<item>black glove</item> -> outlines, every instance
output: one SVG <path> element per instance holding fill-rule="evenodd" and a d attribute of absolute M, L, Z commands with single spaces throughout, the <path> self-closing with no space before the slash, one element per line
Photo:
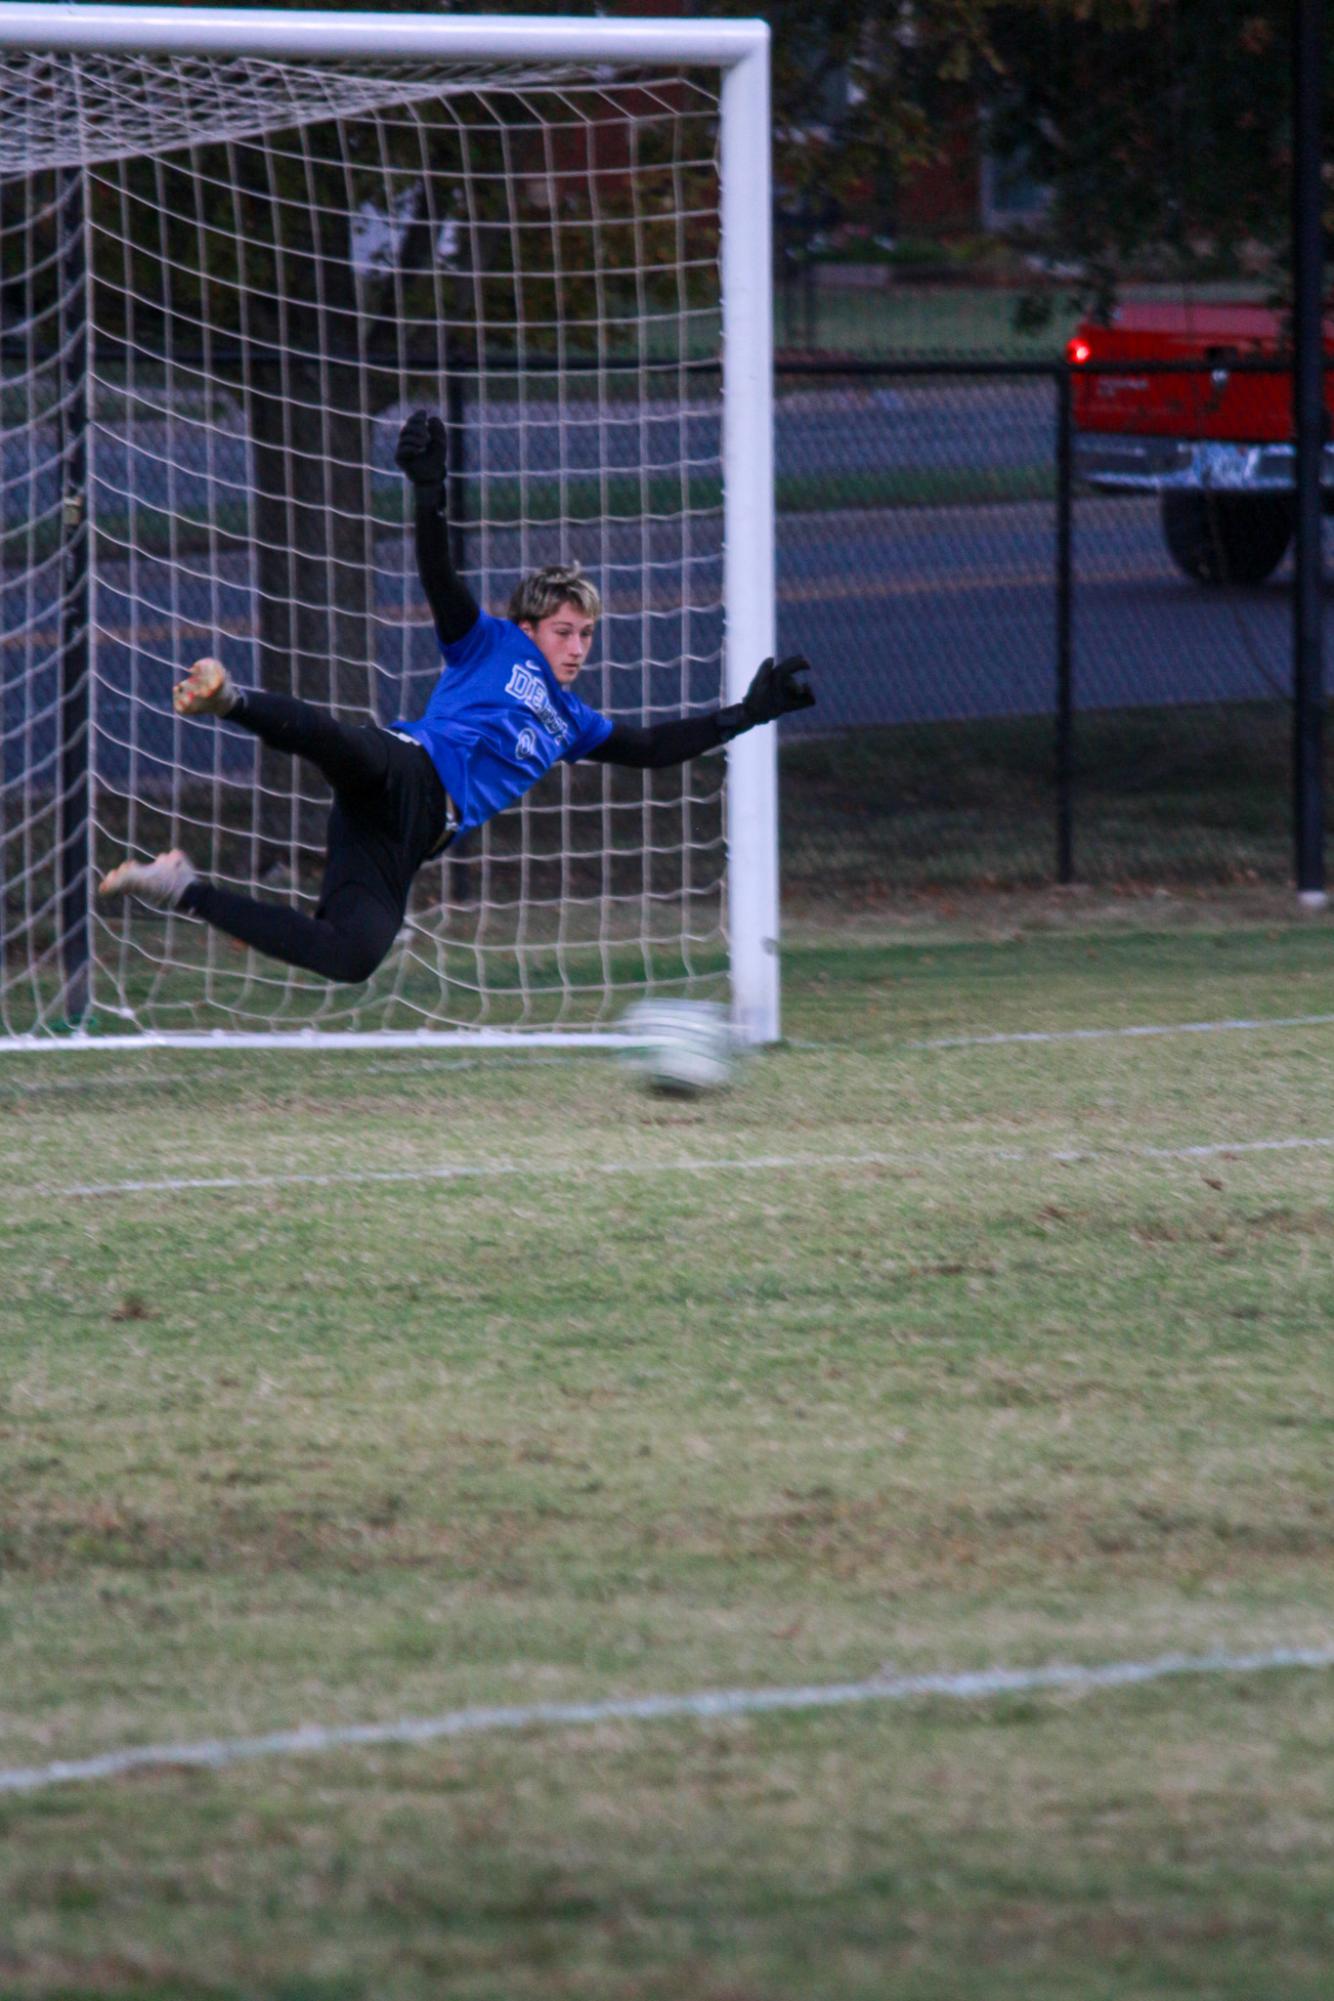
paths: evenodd
<path fill-rule="evenodd" d="M 445 479 L 448 457 L 446 429 L 441 416 L 420 408 L 413 412 L 402 426 L 395 453 L 395 462 L 415 487 L 440 487 Z"/>
<path fill-rule="evenodd" d="M 773 657 L 765 660 L 756 673 L 740 705 L 748 727 L 770 722 L 784 715 L 814 705 L 816 698 L 814 692 L 798 677 L 810 671 L 810 663 L 804 656 L 788 656 L 775 664 Z"/>

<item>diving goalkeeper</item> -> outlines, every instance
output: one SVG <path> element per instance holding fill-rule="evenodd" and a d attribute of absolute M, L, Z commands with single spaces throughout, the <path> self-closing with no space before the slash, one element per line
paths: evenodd
<path fill-rule="evenodd" d="M 353 725 L 289 695 L 238 686 L 219 660 L 199 659 L 173 691 L 173 708 L 184 717 L 225 716 L 276 750 L 305 758 L 333 788 L 322 888 L 314 916 L 235 893 L 199 875 L 181 849 L 119 864 L 100 882 L 100 895 L 130 894 L 198 918 L 270 957 L 339 982 L 365 982 L 386 957 L 403 922 L 414 877 L 424 863 L 522 796 L 558 761 L 589 760 L 643 769 L 673 766 L 727 743 L 742 732 L 813 704 L 806 659 L 765 660 L 740 703 L 644 728 L 613 721 L 582 703 L 572 688 L 590 650 L 601 605 L 597 590 L 576 564 L 542 568 L 517 585 L 504 620 L 483 612 L 452 564 L 445 507 L 446 433 L 440 416 L 419 409 L 402 425 L 395 460 L 414 488 L 416 561 L 442 652 L 444 668 L 420 720 Z"/>

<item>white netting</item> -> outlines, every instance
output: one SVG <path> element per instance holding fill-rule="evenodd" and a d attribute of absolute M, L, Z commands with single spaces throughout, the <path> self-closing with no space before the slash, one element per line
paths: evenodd
<path fill-rule="evenodd" d="M 0 177 L 143 156 L 148 145 L 158 152 L 247 137 L 419 103 L 436 104 L 448 96 L 476 94 L 480 89 L 541 90 L 551 83 L 550 71 L 515 63 L 473 64 L 453 75 L 442 75 L 438 64 L 399 65 L 379 75 L 347 60 L 297 66 L 242 55 L 226 61 L 120 52 L 73 57 L 38 53 L 0 61 Z M 585 72 L 564 68 L 561 82 L 590 81 L 596 66 L 588 65 Z"/>
<path fill-rule="evenodd" d="M 720 697 L 721 601 L 717 93 L 694 76 L 607 77 L 264 62 L 34 56 L 0 59 L 0 376 L 4 405 L 0 596 L 4 715 L 2 1032 L 24 1035 L 91 1013 L 102 1029 L 574 1027 L 607 1022 L 646 981 L 673 992 L 708 992 L 725 974 L 720 756 L 657 775 L 565 766 L 448 860 L 424 870 L 400 944 L 367 988 L 340 988 L 249 954 L 191 920 L 95 906 L 89 887 L 112 861 L 178 844 L 221 883 L 313 908 L 328 794 L 315 776 L 227 725 L 174 719 L 170 685 L 196 654 L 218 652 L 241 680 L 290 690 L 360 720 L 420 714 L 439 662 L 412 560 L 404 487 L 391 456 L 402 415 L 425 402 L 448 418 L 460 563 L 481 602 L 501 611 L 518 574 L 545 561 L 578 557 L 600 585 L 608 610 L 581 695 L 635 723 L 713 705 Z"/>

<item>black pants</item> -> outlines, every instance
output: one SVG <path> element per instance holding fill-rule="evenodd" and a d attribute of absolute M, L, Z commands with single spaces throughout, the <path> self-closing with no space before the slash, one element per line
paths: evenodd
<path fill-rule="evenodd" d="M 424 858 L 444 845 L 449 802 L 431 759 L 421 747 L 374 725 L 350 725 L 295 698 L 262 690 L 247 690 L 230 718 L 273 748 L 308 760 L 326 779 L 335 792 L 328 825 L 326 862 L 318 905 L 313 918 L 281 905 L 263 903 L 200 879 L 187 891 L 180 908 L 269 956 L 338 982 L 366 981 L 387 955 L 405 915 L 411 884 Z"/>

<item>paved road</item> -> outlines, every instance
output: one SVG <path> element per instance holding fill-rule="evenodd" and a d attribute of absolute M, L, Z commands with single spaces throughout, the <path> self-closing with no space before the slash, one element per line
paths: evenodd
<path fill-rule="evenodd" d="M 804 650 L 823 664 L 820 724 L 857 724 L 1047 711 L 1053 705 L 1056 667 L 1055 535 L 1053 509 L 1044 503 L 987 508 L 933 509 L 807 517 L 784 525 L 780 541 L 779 637 L 785 650 Z M 1076 703 L 1092 707 L 1264 698 L 1285 693 L 1289 677 L 1291 600 L 1286 571 L 1264 586 L 1218 592 L 1204 590 L 1179 576 L 1163 549 L 1152 499 L 1084 499 L 1076 507 L 1074 637 Z"/>
<path fill-rule="evenodd" d="M 1046 381 L 953 379 L 795 389 L 778 397 L 775 415 L 775 454 L 779 476 L 836 474 L 854 483 L 859 475 L 969 469 L 991 472 L 1053 463 L 1054 393 Z M 492 401 L 467 405 L 462 439 L 464 471 L 496 477 L 676 469 L 684 461 L 706 472 L 718 465 L 721 435 L 718 399 L 703 388 L 683 405 L 658 397 L 637 401 L 589 396 L 585 382 L 565 401 Z M 186 410 L 170 422 L 143 414 L 128 427 L 112 413 L 90 430 L 91 457 L 103 512 L 137 502 L 202 513 L 210 484 L 217 502 L 242 497 L 252 484 L 252 466 L 238 410 L 216 412 L 208 423 Z M 9 430 L 0 442 L 0 470 L 6 521 L 36 515 L 56 503 L 58 435 L 53 424 Z M 369 425 L 369 448 L 378 490 L 388 494 L 402 489 L 392 458 L 401 414 L 395 410 Z M 316 456 L 324 453 L 318 413 L 313 413 L 300 438 Z"/>

